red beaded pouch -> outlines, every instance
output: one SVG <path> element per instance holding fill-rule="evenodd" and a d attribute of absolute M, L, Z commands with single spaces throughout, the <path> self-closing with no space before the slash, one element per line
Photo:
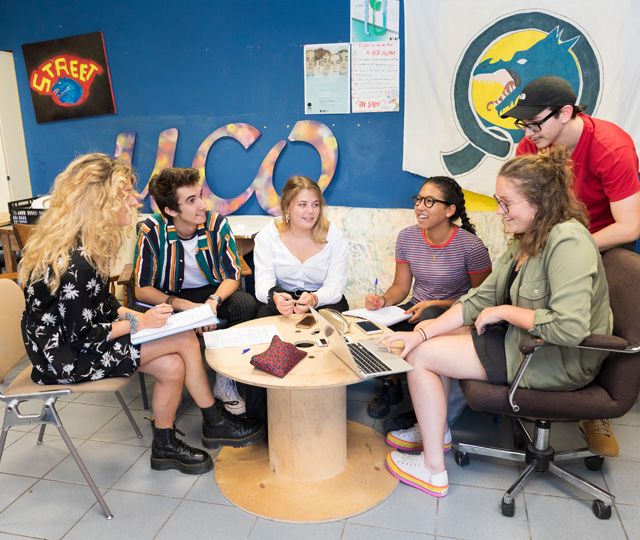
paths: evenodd
<path fill-rule="evenodd" d="M 250 362 L 253 366 L 261 370 L 276 376 L 282 378 L 303 358 L 308 354 L 298 349 L 295 345 L 282 341 L 276 334 L 272 340 L 270 346 L 262 353 L 253 356 Z"/>

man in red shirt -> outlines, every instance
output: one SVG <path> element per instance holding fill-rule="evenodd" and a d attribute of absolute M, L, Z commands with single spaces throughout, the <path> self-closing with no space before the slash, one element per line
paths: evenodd
<path fill-rule="evenodd" d="M 516 118 L 515 125 L 525 131 L 525 136 L 517 146 L 516 155 L 535 153 L 552 145 L 563 145 L 570 151 L 575 176 L 574 189 L 577 198 L 585 203 L 590 217 L 590 230 L 601 252 L 616 246 L 633 249 L 640 234 L 640 185 L 638 176 L 639 166 L 636 148 L 630 135 L 613 123 L 586 115 L 576 103 L 577 97 L 570 85 L 563 79 L 553 76 L 546 76 L 535 80 L 525 87 L 515 106 L 501 116 Z M 618 454 L 618 445 L 608 420 L 581 421 L 578 426 L 591 450 L 601 455 L 614 456 Z"/>

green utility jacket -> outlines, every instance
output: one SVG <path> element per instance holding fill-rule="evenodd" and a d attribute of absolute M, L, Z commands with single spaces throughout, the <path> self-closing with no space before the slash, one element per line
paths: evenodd
<path fill-rule="evenodd" d="M 517 275 L 510 289 L 512 305 L 535 310 L 535 324 L 528 332 L 558 346 L 546 346 L 536 352 L 520 386 L 534 389 L 571 390 L 585 386 L 595 378 L 608 352 L 583 350 L 566 347 L 579 344 L 589 334 L 612 335 L 613 319 L 609 303 L 608 287 L 601 258 L 594 241 L 586 228 L 574 219 L 554 226 L 542 252 L 526 261 Z M 492 272 L 480 287 L 471 290 L 459 300 L 463 307 L 464 325 L 470 325 L 484 308 L 504 304 L 506 286 L 519 249 L 519 241 L 513 241 L 499 259 Z M 523 358 L 518 348 L 519 340 L 526 331 L 509 324 L 505 339 L 505 348 L 508 380 L 512 383 Z"/>

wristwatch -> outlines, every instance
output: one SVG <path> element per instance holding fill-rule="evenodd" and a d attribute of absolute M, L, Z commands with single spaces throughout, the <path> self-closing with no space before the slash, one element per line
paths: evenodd
<path fill-rule="evenodd" d="M 136 315 L 130 312 L 126 312 L 125 314 L 125 318 L 130 324 L 130 334 L 135 334 L 138 330 L 139 319 Z"/>
<path fill-rule="evenodd" d="M 216 294 L 213 294 L 209 296 L 209 299 L 216 301 L 219 306 L 222 302 L 222 298 L 221 296 Z"/>

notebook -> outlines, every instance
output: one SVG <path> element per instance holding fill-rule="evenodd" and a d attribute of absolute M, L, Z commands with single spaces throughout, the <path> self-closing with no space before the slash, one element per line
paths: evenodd
<path fill-rule="evenodd" d="M 361 378 L 366 379 L 380 376 L 409 371 L 414 368 L 398 355 L 387 351 L 377 344 L 377 339 L 370 339 L 357 342 L 352 341 L 346 342 L 342 334 L 337 330 L 321 315 L 314 308 L 310 309 L 321 327 L 321 331 L 327 341 L 329 349 L 348 367 Z"/>
<path fill-rule="evenodd" d="M 396 306 L 389 306 L 374 310 L 369 310 L 365 308 L 354 309 L 346 311 L 342 314 L 369 320 L 379 325 L 388 327 L 410 318 L 413 314 L 406 313 L 404 309 Z"/>
<path fill-rule="evenodd" d="M 188 330 L 220 323 L 220 320 L 216 317 L 208 304 L 204 304 L 195 308 L 176 313 L 170 316 L 164 326 L 157 328 L 145 328 L 131 335 L 131 343 L 135 345 L 158 339 Z"/>

